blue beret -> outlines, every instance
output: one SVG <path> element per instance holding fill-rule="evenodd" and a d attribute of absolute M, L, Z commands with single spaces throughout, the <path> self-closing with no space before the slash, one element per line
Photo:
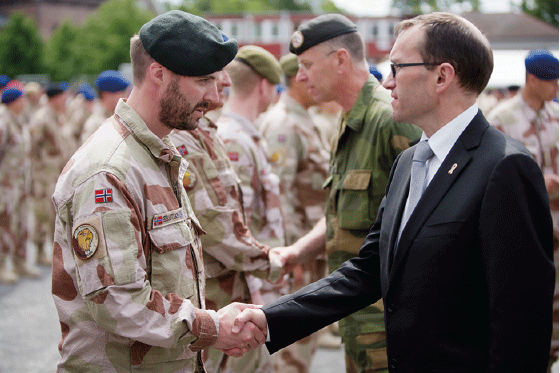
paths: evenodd
<path fill-rule="evenodd" d="M 225 41 L 219 29 L 203 18 L 178 10 L 172 10 L 156 17 L 142 26 L 139 33 L 139 37 L 146 52 L 156 61 L 174 73 L 185 76 L 199 76 L 208 75 L 221 70 L 235 57 L 238 49 L 237 40 L 231 39 Z"/>
<path fill-rule="evenodd" d="M 547 80 L 547 81 L 559 79 L 559 60 L 547 50 L 543 49 L 530 51 L 525 60 L 526 71 L 531 74 L 542 80 Z"/>
<path fill-rule="evenodd" d="M 299 27 L 292 35 L 289 47 L 289 51 L 297 55 L 299 55 L 308 49 L 318 44 L 335 37 L 350 33 L 357 32 L 357 26 L 350 20 L 346 17 L 340 14 L 324 14 L 303 23 Z"/>
<path fill-rule="evenodd" d="M 369 70 L 370 74 L 374 75 L 380 82 L 383 78 L 382 74 L 378 71 L 377 67 L 373 64 L 369 64 Z"/>
<path fill-rule="evenodd" d="M 99 91 L 106 92 L 118 92 L 126 90 L 130 86 L 130 82 L 118 71 L 114 70 L 107 70 L 100 73 L 95 82 L 96 85 Z"/>
<path fill-rule="evenodd" d="M 56 83 L 49 83 L 45 91 L 46 95 L 50 98 L 55 96 L 63 92 L 67 89 L 68 85 L 66 82 L 60 82 Z"/>
<path fill-rule="evenodd" d="M 1 98 L 1 102 L 5 104 L 8 104 L 14 101 L 24 94 L 24 86 L 20 83 L 16 81 L 11 81 L 6 87 L 3 92 Z"/>
<path fill-rule="evenodd" d="M 87 83 L 81 83 L 78 88 L 80 93 L 85 99 L 89 101 L 94 100 L 97 96 L 97 95 L 94 89 Z"/>
<path fill-rule="evenodd" d="M 0 75 L 0 88 L 4 88 L 10 81 L 11 80 L 8 76 L 4 75 Z"/>

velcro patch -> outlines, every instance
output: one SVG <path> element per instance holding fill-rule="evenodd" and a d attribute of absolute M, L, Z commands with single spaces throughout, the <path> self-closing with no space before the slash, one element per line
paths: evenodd
<path fill-rule="evenodd" d="M 159 228 L 181 221 L 185 221 L 187 216 L 186 211 L 182 208 L 177 209 L 166 213 L 156 215 L 155 214 L 151 220 L 151 225 L 148 229 L 154 229 Z"/>

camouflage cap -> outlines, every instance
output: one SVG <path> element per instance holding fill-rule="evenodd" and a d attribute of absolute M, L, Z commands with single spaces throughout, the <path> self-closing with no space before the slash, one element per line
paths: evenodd
<path fill-rule="evenodd" d="M 289 47 L 290 52 L 298 55 L 310 48 L 322 42 L 347 33 L 357 32 L 357 26 L 346 17 L 340 14 L 325 14 L 312 19 L 301 24 L 298 28 L 292 35 Z"/>
<path fill-rule="evenodd" d="M 246 64 L 263 77 L 274 84 L 280 84 L 282 71 L 278 61 L 274 55 L 265 49 L 261 47 L 253 45 L 248 45 L 240 48 L 235 58 L 237 60 Z"/>
<path fill-rule="evenodd" d="M 230 38 L 225 42 L 219 29 L 203 18 L 178 10 L 172 10 L 156 17 L 142 26 L 139 35 L 143 46 L 149 55 L 156 61 L 174 73 L 185 76 L 201 76 L 210 74 L 221 70 L 234 58 L 238 48 L 237 41 Z"/>
<path fill-rule="evenodd" d="M 298 69 L 299 69 L 298 60 L 296 55 L 292 53 L 289 53 L 289 54 L 282 56 L 279 61 L 283 72 L 285 76 L 291 77 L 297 75 Z"/>

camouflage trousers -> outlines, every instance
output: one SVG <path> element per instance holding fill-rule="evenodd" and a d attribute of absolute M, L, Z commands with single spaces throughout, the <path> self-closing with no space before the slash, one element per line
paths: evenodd
<path fill-rule="evenodd" d="M 55 213 L 51 198 L 51 197 L 54 192 L 54 187 L 56 180 L 43 180 L 38 180 L 33 183 L 34 193 L 33 197 L 34 225 L 32 235 L 33 244 L 34 242 L 40 248 L 48 240 L 52 240 L 54 233 L 55 217 Z"/>
<path fill-rule="evenodd" d="M 14 198 L 17 202 L 10 207 L 10 203 L 3 203 L 0 207 L 0 258 L 3 262 L 6 256 L 12 256 L 15 258 L 26 259 L 26 249 L 29 230 L 29 210 L 27 198 Z"/>
<path fill-rule="evenodd" d="M 345 349 L 346 373 L 388 373 L 388 367 L 386 347 L 386 338 L 384 320 L 384 312 L 382 300 L 361 310 L 339 321 L 339 333 L 342 338 Z M 331 272 L 337 269 L 346 261 L 355 256 L 354 254 L 338 251 L 329 253 L 328 261 Z"/>
<path fill-rule="evenodd" d="M 322 330 L 300 340 L 295 343 L 280 350 L 272 356 L 275 373 L 308 373 L 313 356 L 318 346 L 319 334 L 327 331 Z M 295 292 L 303 287 L 324 277 L 327 273 L 327 264 L 325 259 L 319 258 L 294 270 L 291 281 L 290 292 Z"/>
<path fill-rule="evenodd" d="M 271 357 L 266 348 L 266 346 L 262 345 L 255 349 L 249 351 L 243 356 L 239 358 L 231 357 L 216 349 L 210 348 L 204 353 L 204 364 L 205 368 L 208 373 L 272 373 L 273 371 L 271 361 Z"/>

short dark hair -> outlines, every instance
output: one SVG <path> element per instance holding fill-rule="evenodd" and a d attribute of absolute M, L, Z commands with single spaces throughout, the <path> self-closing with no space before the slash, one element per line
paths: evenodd
<path fill-rule="evenodd" d="M 426 33 L 425 45 L 419 47 L 419 51 L 424 61 L 437 64 L 447 62 L 453 66 L 458 76 L 461 87 L 479 94 L 485 89 L 493 70 L 493 54 L 488 40 L 473 24 L 461 17 L 453 14 L 441 12 L 435 12 L 418 16 L 414 18 L 402 21 L 394 28 L 397 36 L 403 31 L 418 24 Z"/>

